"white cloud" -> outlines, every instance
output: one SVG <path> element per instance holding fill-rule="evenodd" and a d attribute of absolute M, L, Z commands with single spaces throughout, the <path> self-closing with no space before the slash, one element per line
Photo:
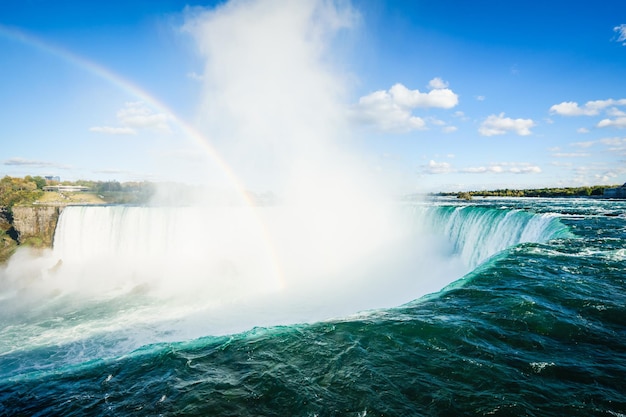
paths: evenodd
<path fill-rule="evenodd" d="M 94 173 L 103 174 L 126 175 L 131 173 L 130 171 L 126 170 L 111 168 L 110 169 L 106 169 L 96 170 L 93 171 Z"/>
<path fill-rule="evenodd" d="M 376 91 L 360 98 L 358 104 L 353 107 L 353 118 L 362 123 L 375 126 L 382 130 L 403 132 L 426 128 L 426 122 L 420 117 L 413 115 L 412 110 L 416 108 L 441 108 L 448 109 L 458 105 L 458 96 L 451 90 L 447 88 L 447 83 L 436 77 L 428 83 L 432 90 L 426 93 L 415 90 L 410 90 L 402 84 L 398 83 L 393 86 L 387 91 L 383 90 Z"/>
<path fill-rule="evenodd" d="M 606 138 L 594 141 L 574 142 L 569 145 L 573 147 L 585 148 L 589 148 L 598 144 L 606 146 L 606 150 L 610 152 L 622 153 L 626 152 L 626 137 L 614 137 L 610 138 Z M 583 153 L 557 153 L 552 156 L 561 157 L 578 157 L 589 156 L 589 154 Z M 552 151 L 555 152 L 560 149 L 556 149 Z"/>
<path fill-rule="evenodd" d="M 532 119 L 520 119 L 522 118 L 515 119 L 504 117 L 504 113 L 500 113 L 499 115 L 490 115 L 481 125 L 479 129 L 479 133 L 484 136 L 489 136 L 500 135 L 512 132 L 522 136 L 526 136 L 531 134 L 530 128 L 536 125 Z"/>
<path fill-rule="evenodd" d="M 482 95 L 479 95 L 475 97 L 477 101 L 483 101 L 487 98 L 486 97 Z"/>
<path fill-rule="evenodd" d="M 532 174 L 541 173 L 541 168 L 538 166 L 531 165 L 533 166 L 515 167 L 509 168 L 509 172 L 519 174 Z"/>
<path fill-rule="evenodd" d="M 594 115 L 598 114 L 598 110 L 596 109 L 580 108 L 577 102 L 563 102 L 556 105 L 551 106 L 550 113 L 557 114 L 564 116 Z"/>
<path fill-rule="evenodd" d="M 434 160 L 430 160 L 428 164 L 422 168 L 422 172 L 428 174 L 445 174 L 455 172 L 450 163 L 444 162 L 435 162 Z"/>
<path fill-rule="evenodd" d="M 622 45 L 626 46 L 626 24 L 622 24 L 618 26 L 617 26 L 613 29 L 618 35 L 616 41 L 618 42 L 622 42 Z"/>
<path fill-rule="evenodd" d="M 476 166 L 459 169 L 453 168 L 451 164 L 446 162 L 437 162 L 431 159 L 428 164 L 422 166 L 421 172 L 425 174 L 446 174 L 460 172 L 460 173 L 475 174 L 535 174 L 543 172 L 539 166 L 526 162 L 510 162 L 494 163 L 483 166 Z"/>
<path fill-rule="evenodd" d="M 591 131 L 587 128 L 582 127 L 582 128 L 577 129 L 577 133 L 585 134 L 590 132 Z"/>
<path fill-rule="evenodd" d="M 600 140 L 600 142 L 606 145 L 613 146 L 623 145 L 626 146 L 626 137 L 624 138 L 615 137 L 611 138 L 605 138 Z"/>
<path fill-rule="evenodd" d="M 390 88 L 389 93 L 393 101 L 399 105 L 409 108 L 415 108 L 419 107 L 428 108 L 434 107 L 448 109 L 454 107 L 458 104 L 458 96 L 451 90 L 447 88 L 435 88 L 427 93 L 423 93 L 416 89 L 411 91 L 400 82 Z M 435 84 L 443 83 L 440 81 Z"/>
<path fill-rule="evenodd" d="M 91 127 L 89 130 L 93 132 L 117 135 L 137 134 L 139 130 L 146 129 L 170 134 L 171 130 L 169 123 L 174 117 L 164 113 L 156 113 L 143 102 L 126 102 L 123 108 L 118 111 L 116 115 L 120 126 L 99 126 Z"/>
<path fill-rule="evenodd" d="M 441 120 L 434 117 L 431 117 L 427 118 L 428 123 L 433 125 L 440 126 L 445 126 L 446 124 L 445 122 Z"/>
<path fill-rule="evenodd" d="M 171 132 L 171 129 L 168 123 L 172 118 L 171 116 L 164 113 L 155 113 L 142 102 L 127 102 L 124 107 L 117 112 L 117 117 L 120 123 L 125 126 L 142 129 L 150 129 L 165 132 Z"/>
<path fill-rule="evenodd" d="M 626 117 L 617 117 L 619 118 L 611 119 L 604 119 L 599 122 L 596 126 L 600 128 L 607 127 L 609 127 L 626 128 Z"/>
<path fill-rule="evenodd" d="M 590 164 L 586 166 L 576 166 L 573 170 L 575 175 L 573 179 L 582 184 L 599 183 L 597 182 L 612 184 L 616 183 L 616 178 L 622 177 L 626 173 L 626 169 L 622 166 L 618 167 L 607 167 L 606 164 L 600 163 L 596 163 L 594 164 Z"/>
<path fill-rule="evenodd" d="M 455 111 L 452 116 L 456 118 L 458 118 L 462 121 L 469 121 L 470 119 L 471 118 L 467 117 L 463 111 Z"/>
<path fill-rule="evenodd" d="M 378 91 L 367 96 L 361 98 L 354 114 L 355 119 L 365 124 L 374 126 L 381 130 L 386 131 L 406 132 L 419 129 L 424 129 L 426 124 L 424 120 L 418 117 L 412 115 L 410 109 L 405 108 L 395 103 L 387 92 L 383 91 Z"/>
<path fill-rule="evenodd" d="M 615 107 L 611 107 L 613 108 L 608 109 L 606 113 L 608 116 L 613 117 L 621 117 L 626 116 L 626 112 L 622 111 Z"/>
<path fill-rule="evenodd" d="M 609 138 L 601 139 L 599 142 L 607 146 L 608 147 L 608 151 L 613 152 L 620 153 L 625 156 L 626 152 L 626 137 L 622 138 L 614 137 L 616 138 Z"/>
<path fill-rule="evenodd" d="M 204 79 L 204 77 L 194 71 L 187 73 L 187 77 L 193 80 L 198 81 L 203 81 Z"/>
<path fill-rule="evenodd" d="M 594 116 L 599 114 L 603 110 L 611 106 L 621 106 L 626 105 L 626 99 L 621 99 L 617 100 L 611 99 L 605 100 L 597 100 L 589 101 L 583 106 L 581 106 L 576 102 L 571 101 L 558 104 L 551 106 L 550 112 L 554 114 L 558 114 L 562 116 Z"/>
<path fill-rule="evenodd" d="M 101 126 L 96 126 L 88 129 L 93 132 L 110 134 L 115 135 L 122 135 L 135 134 L 137 133 L 135 129 L 128 127 L 121 127 Z"/>
<path fill-rule="evenodd" d="M 585 141 L 583 142 L 575 142 L 570 144 L 571 146 L 583 148 L 588 148 L 594 145 L 596 143 L 593 141 Z"/>
<path fill-rule="evenodd" d="M 51 162 L 44 161 L 30 160 L 24 158 L 18 157 L 13 157 L 15 158 L 10 158 L 4 161 L 3 164 L 9 166 L 26 166 L 42 168 L 49 167 L 61 169 L 69 169 L 70 167 L 66 165 L 63 165 Z"/>
<path fill-rule="evenodd" d="M 484 173 L 488 172 L 488 168 L 483 166 L 479 166 L 481 167 L 472 167 L 466 168 L 460 171 L 467 173 Z"/>
<path fill-rule="evenodd" d="M 430 81 L 428 85 L 430 89 L 445 89 L 447 88 L 449 84 L 438 77 L 436 77 Z"/>
<path fill-rule="evenodd" d="M 459 129 L 455 126 L 448 125 L 443 121 L 434 117 L 430 117 L 425 120 L 428 125 L 432 125 L 440 127 L 442 132 L 445 133 L 450 133 L 454 132 Z"/>
<path fill-rule="evenodd" d="M 584 157 L 588 157 L 592 155 L 590 153 L 578 152 L 571 152 L 569 153 L 556 153 L 552 154 L 553 157 L 562 158 L 571 158 Z"/>
<path fill-rule="evenodd" d="M 462 169 L 461 172 L 473 174 L 484 174 L 488 173 L 501 174 L 509 173 L 518 174 L 531 174 L 540 173 L 541 169 L 539 166 L 528 163 L 517 163 L 498 163 L 485 166 L 470 167 Z"/>

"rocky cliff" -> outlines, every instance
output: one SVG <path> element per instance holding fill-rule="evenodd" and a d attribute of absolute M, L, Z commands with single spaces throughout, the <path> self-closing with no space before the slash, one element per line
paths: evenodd
<path fill-rule="evenodd" d="M 0 207 L 0 263 L 6 261 L 12 255 L 19 245 L 24 245 L 39 248 L 52 246 L 55 231 L 59 216 L 64 207 L 62 206 L 15 206 L 11 208 Z"/>
<path fill-rule="evenodd" d="M 44 247 L 51 247 L 58 219 L 63 207 L 53 206 L 14 206 L 12 209 L 12 223 L 18 244 L 29 243 L 33 246 Z"/>

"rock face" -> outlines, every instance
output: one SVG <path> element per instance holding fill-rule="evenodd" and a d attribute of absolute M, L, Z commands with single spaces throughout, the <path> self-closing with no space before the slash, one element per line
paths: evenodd
<path fill-rule="evenodd" d="M 63 207 L 43 206 L 15 206 L 12 208 L 13 218 L 13 227 L 17 235 L 17 239 L 20 244 L 30 239 L 41 239 L 40 246 L 44 246 L 51 247 L 58 219 Z"/>

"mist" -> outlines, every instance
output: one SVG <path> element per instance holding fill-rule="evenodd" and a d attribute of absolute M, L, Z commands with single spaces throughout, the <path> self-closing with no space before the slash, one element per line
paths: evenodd
<path fill-rule="evenodd" d="M 203 95 L 198 114 L 198 126 L 207 139 L 216 146 L 242 182 L 252 189 L 270 189 L 292 202 L 328 195 L 334 200 L 345 192 L 357 194 L 359 183 L 352 184 L 359 168 L 346 117 L 346 108 L 348 77 L 342 73 L 333 49 L 337 37 L 352 30 L 358 23 L 358 15 L 347 3 L 340 5 L 325 1 L 287 2 L 265 1 L 232 1 L 214 10 L 190 10 L 183 29 L 192 36 L 205 63 L 203 71 Z M 335 192 L 339 187 L 343 193 Z"/>
<path fill-rule="evenodd" d="M 188 8 L 183 29 L 194 41 L 204 64 L 202 74 L 202 98 L 198 105 L 197 128 L 235 174 L 239 181 L 224 199 L 185 198 L 194 204 L 177 208 L 175 186 L 159 190 L 159 205 L 151 208 L 67 208 L 57 228 L 54 250 L 33 256 L 25 252 L 14 258 L 2 272 L 4 308 L 49 303 L 51 312 L 68 299 L 78 302 L 77 310 L 84 311 L 94 305 L 118 306 L 119 314 L 114 314 L 107 329 L 127 338 L 143 335 L 135 344 L 240 331 L 253 327 L 314 321 L 346 316 L 366 310 L 397 306 L 440 289 L 466 271 L 443 238 L 421 235 L 409 212 L 391 198 L 359 150 L 358 138 L 352 135 L 347 115 L 351 80 L 337 51 L 361 22 L 358 13 L 346 2 L 319 1 L 233 0 L 212 9 Z M 246 201 L 245 190 L 270 191 L 279 197 L 271 207 L 258 207 Z M 95 324 L 82 333 L 71 327 L 73 338 L 104 331 Z M 232 204 L 231 195 L 244 196 L 237 204 Z"/>
<path fill-rule="evenodd" d="M 183 30 L 193 38 L 204 63 L 202 73 L 202 96 L 197 119 L 198 128 L 217 149 L 248 189 L 270 190 L 278 196 L 279 204 L 270 210 L 255 210 L 262 229 L 260 247 L 269 246 L 277 261 L 281 295 L 300 306 L 309 305 L 315 319 L 367 309 L 395 306 L 441 288 L 441 277 L 449 283 L 450 275 L 443 256 L 449 252 L 444 243 L 417 239 L 400 205 L 395 203 L 375 173 L 351 128 L 348 108 L 353 80 L 342 52 L 360 29 L 361 17 L 349 2 L 321 1 L 294 2 L 241 0 L 228 2 L 214 9 L 188 9 Z M 434 260 L 442 261 L 426 268 Z"/>

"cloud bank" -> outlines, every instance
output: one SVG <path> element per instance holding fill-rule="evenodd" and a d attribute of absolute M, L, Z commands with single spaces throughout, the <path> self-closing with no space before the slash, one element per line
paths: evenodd
<path fill-rule="evenodd" d="M 581 106 L 577 102 L 569 101 L 554 105 L 550 109 L 550 113 L 565 116 L 597 116 L 604 112 L 607 117 L 599 121 L 596 125 L 597 128 L 615 127 L 616 128 L 626 128 L 626 112 L 617 108 L 621 106 L 626 106 L 626 99 L 608 99 L 604 100 L 597 100 L 589 101 Z M 589 129 L 581 128 L 578 132 L 586 133 Z"/>
<path fill-rule="evenodd" d="M 488 165 L 460 168 L 454 168 L 449 162 L 437 162 L 431 159 L 428 164 L 421 166 L 420 170 L 422 174 L 427 174 L 431 175 L 457 173 L 474 174 L 537 174 L 542 172 L 541 168 L 537 165 L 525 162 L 513 162 L 493 163 Z"/>
<path fill-rule="evenodd" d="M 611 106 L 621 106 L 626 105 L 626 99 L 621 99 L 617 100 L 611 99 L 605 100 L 597 100 L 589 101 L 582 106 L 580 106 L 577 102 L 571 101 L 564 102 L 551 106 L 550 113 L 565 116 L 594 116 L 600 114 L 601 111 Z"/>

